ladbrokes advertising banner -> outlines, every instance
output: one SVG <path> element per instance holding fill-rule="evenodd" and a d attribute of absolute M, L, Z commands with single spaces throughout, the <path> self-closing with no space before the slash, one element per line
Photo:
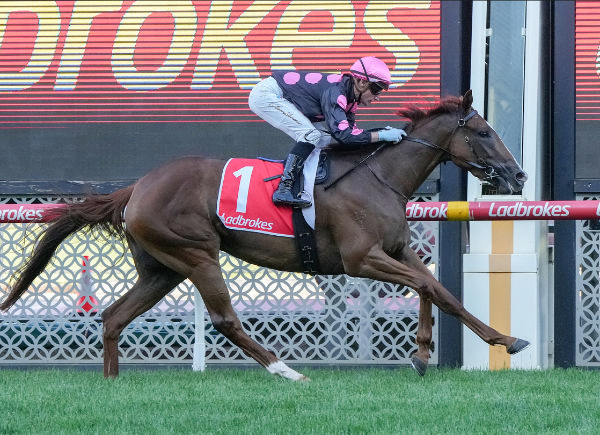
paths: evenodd
<path fill-rule="evenodd" d="M 0 128 L 35 128 L 78 123 L 167 122 L 221 122 L 260 121 L 248 108 L 247 97 L 252 86 L 276 69 L 312 69 L 344 73 L 357 57 L 368 55 L 378 56 L 390 66 L 395 87 L 381 98 L 381 102 L 360 112 L 359 120 L 394 120 L 393 110 L 410 102 L 431 101 L 440 94 L 440 4 L 436 1 L 394 2 L 370 1 L 215 1 L 95 0 L 59 1 L 0 1 Z"/>

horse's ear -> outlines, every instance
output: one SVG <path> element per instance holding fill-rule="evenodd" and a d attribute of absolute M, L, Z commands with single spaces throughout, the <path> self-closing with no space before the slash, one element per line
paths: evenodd
<path fill-rule="evenodd" d="M 472 106 L 473 100 L 472 90 L 468 90 L 465 94 L 463 98 L 462 104 L 463 108 L 465 111 L 469 109 Z"/>

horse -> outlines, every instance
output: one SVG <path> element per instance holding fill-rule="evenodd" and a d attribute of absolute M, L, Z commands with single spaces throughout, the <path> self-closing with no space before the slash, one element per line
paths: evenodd
<path fill-rule="evenodd" d="M 382 143 L 359 149 L 329 152 L 332 184 L 315 186 L 313 198 L 317 212 L 314 231 L 321 275 L 344 274 L 411 287 L 420 297 L 416 343 L 418 347 L 411 357 L 411 366 L 423 377 L 428 367 L 432 335 L 432 304 L 457 318 L 488 344 L 504 347 L 510 355 L 529 347 L 529 341 L 500 333 L 475 317 L 435 278 L 410 246 L 410 231 L 405 208 L 410 197 L 439 163 L 449 161 L 496 187 L 501 194 L 521 191 L 528 177 L 494 130 L 472 106 L 473 98 L 470 90 L 463 95 L 443 98 L 428 108 L 412 106 L 397 111 L 407 122 L 408 135 L 398 144 Z M 134 319 L 148 310 L 185 279 L 189 279 L 200 293 L 215 329 L 271 373 L 296 381 L 309 379 L 287 365 L 246 333 L 234 309 L 219 263 L 219 252 L 224 251 L 251 264 L 292 272 L 303 272 L 301 258 L 293 238 L 227 229 L 216 214 L 217 196 L 225 160 L 187 155 L 162 164 L 129 186 L 109 194 L 91 194 L 82 201 L 56 210 L 51 222 L 40 234 L 32 254 L 15 274 L 15 282 L 0 309 L 5 312 L 17 301 L 47 265 L 62 241 L 74 232 L 101 229 L 124 238 L 131 252 L 139 278 L 130 289 L 102 312 L 104 362 L 104 377 L 113 378 L 119 375 L 119 335 Z"/>

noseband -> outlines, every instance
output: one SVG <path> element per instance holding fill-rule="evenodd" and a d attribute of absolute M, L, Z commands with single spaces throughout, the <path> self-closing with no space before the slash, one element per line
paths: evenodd
<path fill-rule="evenodd" d="M 483 158 L 477 153 L 469 139 L 465 134 L 464 139 L 469 147 L 470 151 L 474 154 L 477 159 L 477 163 L 465 159 L 451 152 L 448 148 L 451 141 L 458 129 L 464 127 L 468 121 L 478 113 L 474 108 L 464 117 L 459 117 L 457 124 L 450 135 L 448 139 L 446 148 L 425 140 L 409 136 L 404 137 L 403 141 L 409 141 L 421 144 L 436 150 L 441 151 L 455 159 L 464 163 L 472 168 L 480 170 L 484 172 L 485 176 L 482 180 L 489 181 L 498 176 L 495 169 L 491 165 L 487 164 Z"/>

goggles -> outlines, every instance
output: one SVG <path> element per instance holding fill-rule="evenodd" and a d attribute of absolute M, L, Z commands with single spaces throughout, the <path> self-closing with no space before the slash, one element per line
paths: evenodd
<path fill-rule="evenodd" d="M 387 83 L 382 82 L 378 81 L 379 82 L 370 82 L 369 85 L 370 90 L 373 95 L 377 95 L 381 94 L 384 90 L 388 90 L 389 86 Z"/>

